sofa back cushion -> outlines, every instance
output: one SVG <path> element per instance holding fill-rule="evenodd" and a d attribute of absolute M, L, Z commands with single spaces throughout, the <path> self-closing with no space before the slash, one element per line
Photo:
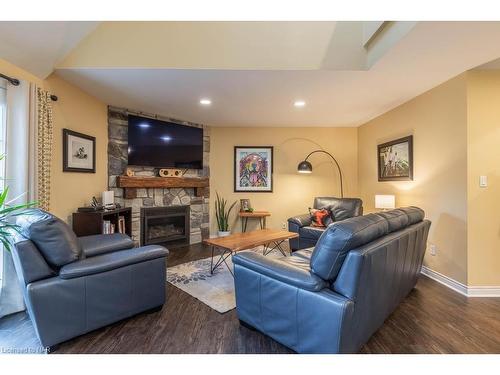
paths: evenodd
<path fill-rule="evenodd" d="M 380 217 L 381 216 L 387 220 L 389 228 L 388 229 L 390 233 L 397 231 L 406 227 L 409 225 L 409 218 L 407 214 L 403 210 L 399 209 L 396 209 L 388 211 L 384 211 L 377 213 Z"/>
<path fill-rule="evenodd" d="M 325 208 L 331 211 L 333 221 L 339 221 L 344 220 L 349 218 L 359 216 L 363 214 L 362 200 L 358 198 L 347 198 L 325 197 L 315 197 L 313 208 L 317 209 L 321 209 Z"/>
<path fill-rule="evenodd" d="M 425 212 L 421 209 L 417 207 L 413 206 L 408 206 L 410 207 L 402 207 L 397 210 L 402 211 L 408 216 L 408 226 L 411 225 L 415 224 L 421 221 L 425 218 Z"/>
<path fill-rule="evenodd" d="M 365 216 L 360 216 L 333 223 L 327 228 L 318 241 L 311 257 L 311 268 L 313 272 L 325 280 L 331 281 L 336 278 L 347 254 L 350 250 L 356 248 L 387 234 L 389 231 L 388 221 L 377 214 L 369 214 Z"/>
<path fill-rule="evenodd" d="M 23 236 L 32 241 L 36 246 L 50 266 L 57 268 L 61 267 L 66 264 L 73 262 L 79 259 L 81 255 L 81 246 L 75 234 L 69 226 L 64 222 L 46 211 L 39 209 L 28 209 L 17 217 L 17 223 L 21 228 Z"/>

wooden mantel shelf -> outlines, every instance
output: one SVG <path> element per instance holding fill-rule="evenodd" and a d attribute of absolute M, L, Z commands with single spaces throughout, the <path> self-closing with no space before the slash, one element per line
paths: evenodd
<path fill-rule="evenodd" d="M 137 188 L 194 188 L 195 196 L 200 197 L 207 195 L 205 188 L 209 187 L 209 177 L 162 177 L 122 176 L 117 176 L 117 187 L 124 188 L 124 198 L 132 199 L 137 197 Z"/>

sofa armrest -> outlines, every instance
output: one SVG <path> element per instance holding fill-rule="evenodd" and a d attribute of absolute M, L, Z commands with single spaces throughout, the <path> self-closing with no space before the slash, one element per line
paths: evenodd
<path fill-rule="evenodd" d="M 129 249 L 134 247 L 134 243 L 132 239 L 126 234 L 115 233 L 116 234 L 107 234 L 84 236 L 78 238 L 79 241 L 82 247 L 82 250 L 86 257 L 90 257 L 120 250 Z"/>
<path fill-rule="evenodd" d="M 305 290 L 312 291 L 318 291 L 327 286 L 325 281 L 310 271 L 292 265 L 279 260 L 264 256 L 261 254 L 250 251 L 243 251 L 233 256 L 233 263 L 269 277 Z M 235 276 L 237 279 L 237 271 Z"/>
<path fill-rule="evenodd" d="M 142 262 L 164 257 L 168 256 L 168 250 L 161 246 L 153 245 L 138 248 L 123 250 L 95 256 L 77 261 L 66 265 L 61 268 L 58 276 L 63 279 L 71 279 L 90 275 L 104 272 L 123 267 Z"/>
<path fill-rule="evenodd" d="M 303 215 L 299 215 L 289 218 L 288 221 L 289 225 L 291 224 L 295 225 L 299 228 L 311 225 L 312 221 L 310 214 L 301 214 Z"/>

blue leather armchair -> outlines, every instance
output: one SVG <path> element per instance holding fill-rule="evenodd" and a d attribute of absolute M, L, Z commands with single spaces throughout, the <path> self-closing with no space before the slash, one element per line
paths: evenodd
<path fill-rule="evenodd" d="M 416 284 L 423 260 L 430 223 L 424 219 L 424 212 L 415 206 L 381 213 L 351 218 L 333 224 L 322 234 L 314 249 L 301 250 L 286 258 L 274 259 L 249 251 L 239 253 L 233 257 L 235 280 L 237 311 L 240 321 L 266 334 L 288 347 L 300 353 L 353 353 L 358 351 L 377 330 Z"/>
<path fill-rule="evenodd" d="M 17 223 L 21 227 L 22 236 L 18 236 L 13 247 L 13 258 L 17 273 L 23 288 L 26 306 L 37 335 L 44 347 L 50 347 L 77 336 L 147 310 L 161 308 L 165 301 L 166 273 L 166 258 L 168 250 L 160 246 L 147 246 L 133 249 L 134 243 L 128 236 L 120 234 L 90 236 L 77 238 L 69 226 L 61 220 L 47 212 L 37 209 L 28 209 L 18 216 Z"/>
<path fill-rule="evenodd" d="M 299 238 L 294 238 L 289 241 L 291 250 L 294 251 L 315 246 L 320 237 L 326 229 L 312 226 L 311 215 L 308 213 L 295 216 L 288 219 L 288 227 L 290 232 L 294 232 L 299 234 Z M 363 214 L 363 209 L 362 200 L 358 198 L 315 197 L 313 204 L 313 209 L 320 209 L 327 208 L 331 213 L 331 218 L 333 222 L 341 221 L 353 217 L 359 216 Z"/>

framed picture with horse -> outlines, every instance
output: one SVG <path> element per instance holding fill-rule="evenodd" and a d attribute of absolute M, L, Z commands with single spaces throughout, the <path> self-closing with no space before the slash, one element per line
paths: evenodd
<path fill-rule="evenodd" d="M 413 180 L 413 136 L 409 136 L 378 145 L 377 149 L 378 157 L 378 181 L 404 181 Z"/>

